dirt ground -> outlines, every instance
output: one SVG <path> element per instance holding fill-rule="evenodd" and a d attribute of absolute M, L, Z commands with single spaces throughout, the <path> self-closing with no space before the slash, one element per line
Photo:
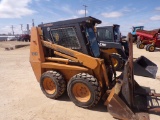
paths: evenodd
<path fill-rule="evenodd" d="M 0 120 L 114 120 L 112 116 L 108 113 L 106 108 L 101 101 L 96 107 L 91 110 L 81 108 L 76 106 L 72 103 L 67 95 L 67 93 L 60 98 L 59 100 L 55 100 L 47 98 L 41 91 L 39 84 L 36 80 L 29 62 L 29 46 L 13 50 L 7 51 L 0 47 L 0 82 Z M 157 75 L 157 79 L 146 78 L 146 77 L 135 76 L 135 78 L 139 84 L 156 90 L 156 92 L 160 92 L 160 70 L 158 70 Z M 160 51 L 158 50 L 152 53 L 142 50 L 137 49 L 134 44 L 134 57 L 136 58 L 142 55 L 146 56 L 148 58 L 157 64 L 160 69 Z M 151 114 L 150 117 L 151 120 L 160 120 L 160 116 Z"/>

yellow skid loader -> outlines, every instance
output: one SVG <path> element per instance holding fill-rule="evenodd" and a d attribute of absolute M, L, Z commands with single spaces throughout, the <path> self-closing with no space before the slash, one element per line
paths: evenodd
<path fill-rule="evenodd" d="M 147 112 L 152 111 L 156 112 L 160 112 L 160 109 L 155 106 L 148 106 L 147 101 L 147 96 L 160 97 L 160 94 L 154 93 L 148 93 L 145 89 L 140 86 L 134 81 L 133 70 L 133 54 L 131 38 L 130 36 L 130 55 L 128 60 L 125 64 L 124 70 L 121 75 L 117 77 L 114 71 L 110 56 L 106 54 L 108 59 L 104 61 L 101 56 L 101 55 L 105 53 L 101 53 L 99 48 L 93 28 L 87 20 L 83 25 L 83 29 L 87 36 L 86 36 L 90 42 L 89 49 L 88 46 L 77 41 L 77 35 L 72 27 L 69 25 L 67 30 L 62 28 L 61 31 L 66 33 L 66 37 L 69 41 L 65 42 L 65 40 L 61 41 L 61 44 L 69 45 L 70 41 L 73 45 L 70 47 L 75 47 L 83 46 L 87 53 L 85 53 L 68 48 L 63 45 L 58 45 L 45 37 L 42 31 L 41 27 L 33 27 L 31 31 L 30 56 L 30 62 L 34 73 L 40 85 L 42 91 L 48 98 L 57 99 L 67 90 L 68 95 L 71 101 L 76 105 L 80 107 L 86 108 L 90 108 L 94 106 L 98 103 L 100 99 L 104 99 L 104 105 L 107 105 L 108 111 L 114 118 L 126 120 L 150 120 Z M 56 42 L 60 42 L 58 36 L 56 35 L 56 31 L 54 31 Z"/>

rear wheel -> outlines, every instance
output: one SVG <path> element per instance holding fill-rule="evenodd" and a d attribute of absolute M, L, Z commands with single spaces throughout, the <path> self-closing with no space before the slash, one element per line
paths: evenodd
<path fill-rule="evenodd" d="M 155 49 L 154 45 L 149 45 L 148 48 L 149 53 L 150 52 L 154 52 Z"/>
<path fill-rule="evenodd" d="M 121 70 L 123 66 L 123 60 L 121 56 L 122 55 L 120 55 L 116 53 L 112 53 L 111 55 L 111 59 L 114 67 L 116 71 L 117 70 Z"/>
<path fill-rule="evenodd" d="M 52 98 L 55 99 L 59 97 L 65 92 L 66 88 L 66 82 L 61 74 L 55 71 L 48 71 L 44 73 L 43 73 L 40 79 L 40 86 L 42 91 L 48 98 Z"/>
<path fill-rule="evenodd" d="M 137 44 L 137 48 L 142 49 L 144 49 L 145 45 L 141 42 L 138 42 Z"/>
<path fill-rule="evenodd" d="M 93 77 L 93 76 L 86 73 L 80 73 L 72 77 L 70 81 L 68 82 L 67 89 L 68 95 L 75 105 L 78 105 L 76 106 L 87 108 L 95 106 L 99 101 L 101 96 L 101 93 L 100 86 L 96 78 Z"/>
<path fill-rule="evenodd" d="M 144 45 L 145 46 L 143 43 L 139 43 L 139 47 L 140 49 L 144 49 Z"/>

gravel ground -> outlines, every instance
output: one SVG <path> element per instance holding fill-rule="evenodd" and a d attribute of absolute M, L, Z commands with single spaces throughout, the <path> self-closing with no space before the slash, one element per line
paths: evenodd
<path fill-rule="evenodd" d="M 62 96 L 59 100 L 55 100 L 44 97 L 46 96 L 41 92 L 39 84 L 36 80 L 29 62 L 29 47 L 25 47 L 9 51 L 5 51 L 4 48 L 0 48 L 0 70 L 1 68 L 0 76 L 1 80 L 0 85 L 0 120 L 99 120 L 114 120 L 112 116 L 108 113 L 106 108 L 101 101 L 96 107 L 91 110 L 81 108 L 76 106 L 71 102 L 66 94 Z M 156 92 L 160 92 L 160 70 L 158 70 L 157 79 L 146 78 L 146 77 L 135 76 L 135 78 L 139 84 L 149 87 L 152 89 L 156 89 Z M 142 55 L 146 56 L 148 58 L 157 64 L 160 69 L 160 51 L 158 50 L 153 53 L 146 52 L 145 50 L 139 50 L 134 45 L 134 57 L 138 57 Z M 160 116 L 151 114 L 150 116 L 151 120 L 156 120 L 160 119 Z"/>

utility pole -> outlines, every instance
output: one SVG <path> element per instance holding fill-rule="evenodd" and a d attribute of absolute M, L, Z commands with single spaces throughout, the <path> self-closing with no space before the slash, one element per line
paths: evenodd
<path fill-rule="evenodd" d="M 23 35 L 23 24 L 19 24 L 21 25 L 21 30 Z"/>
<path fill-rule="evenodd" d="M 27 34 L 29 34 L 29 24 L 27 24 Z"/>
<path fill-rule="evenodd" d="M 86 8 L 89 6 L 83 5 L 85 8 L 85 18 L 86 16 Z"/>
<path fill-rule="evenodd" d="M 32 19 L 32 27 L 34 27 L 34 19 Z"/>
<path fill-rule="evenodd" d="M 11 27 L 13 35 L 14 35 L 14 29 L 13 24 Z"/>

